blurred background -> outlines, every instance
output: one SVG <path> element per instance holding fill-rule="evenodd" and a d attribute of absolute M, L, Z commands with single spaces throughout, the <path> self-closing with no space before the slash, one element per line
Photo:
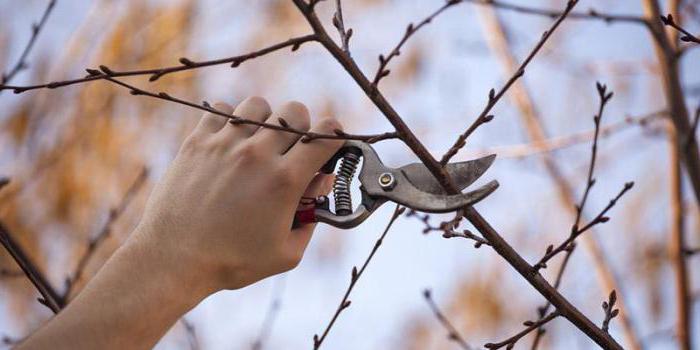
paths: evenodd
<path fill-rule="evenodd" d="M 595 81 L 605 83 L 615 94 L 603 117 L 595 184 L 585 214 L 593 218 L 628 180 L 637 184 L 610 212 L 611 221 L 587 233 L 598 243 L 640 345 L 649 349 L 677 349 L 675 279 L 669 251 L 672 226 L 671 161 L 666 120 L 656 112 L 667 110 L 659 66 L 648 30 L 638 23 L 570 19 L 564 22 L 528 69 L 523 81 L 528 92 L 512 90 L 493 111 L 496 118 L 471 136 L 455 160 L 465 160 L 493 151 L 500 157 L 478 184 L 497 178 L 502 186 L 477 208 L 530 263 L 536 262 L 549 244 L 557 244 L 568 236 L 574 217 L 542 159 L 553 159 L 572 188 L 576 202 L 583 192 L 590 154 L 591 133 L 598 104 Z M 16 95 L 9 91 L 0 92 L 0 175 L 13 179 L 0 193 L 0 218 L 60 293 L 81 263 L 91 239 L 108 232 L 84 262 L 84 271 L 71 290 L 69 298 L 77 293 L 138 223 L 146 197 L 202 113 L 184 106 L 136 96 L 108 82 L 99 81 L 52 90 L 38 90 Z M 421 291 L 430 287 L 435 301 L 470 344 L 477 346 L 507 338 L 521 330 L 523 321 L 535 319 L 544 299 L 489 247 L 474 249 L 472 241 L 442 238 L 439 233 L 422 234 L 424 225 L 415 218 L 401 217 L 350 296 L 352 303 L 341 315 L 324 344 L 325 349 L 456 349 L 424 300 Z M 290 0 L 206 1 L 59 0 L 28 59 L 29 67 L 12 80 L 16 86 L 80 77 L 101 64 L 120 70 L 176 65 L 179 57 L 201 60 L 240 55 L 311 31 Z M 512 71 L 505 63 L 498 42 L 507 38 L 509 52 L 521 62 L 552 22 L 551 18 L 501 10 L 467 3 L 453 7 L 415 35 L 390 65 L 391 75 L 382 81 L 382 92 L 436 157 L 442 155 L 485 106 L 489 89 L 501 87 Z M 388 204 L 358 228 L 346 231 L 320 224 L 300 267 L 286 274 L 270 278 L 242 290 L 222 292 L 207 299 L 176 324 L 157 347 L 161 349 L 255 349 L 312 349 L 312 336 L 323 331 L 347 288 L 352 267 L 362 264 L 392 213 Z M 303 101 L 316 117 L 335 115 L 349 132 L 366 134 L 392 130 L 387 121 L 341 67 L 320 45 L 310 42 L 295 52 L 284 50 L 244 63 L 235 70 L 223 65 L 168 75 L 153 83 L 142 77 L 124 79 L 137 86 L 194 101 L 224 101 L 234 104 L 251 95 L 265 96 L 274 108 L 289 100 Z M 368 76 L 376 72 L 378 54 L 387 54 L 401 38 L 408 23 L 420 21 L 443 4 L 443 0 L 345 0 L 345 25 L 355 30 L 350 44 L 354 59 Z M 35 301 L 38 295 L 5 250 L 0 253 L 0 332 L 7 348 L 51 318 L 52 312 Z M 600 262 L 580 243 L 562 281 L 561 292 L 597 324 L 604 318 L 600 305 L 611 291 L 599 276 Z M 43 0 L 0 0 L 0 69 L 7 70 L 16 62 L 47 2 Z M 541 348 L 589 349 L 597 346 L 563 318 L 549 323 Z M 681 78 L 688 107 L 693 112 L 700 102 L 700 50 L 688 50 L 681 62 Z M 582 0 L 576 10 L 644 16 L 641 1 Z M 690 184 L 684 181 L 685 228 L 689 248 L 700 246 L 698 208 Z M 374 145 L 387 164 L 397 166 L 416 160 L 408 148 L 395 140 Z M 700 1 L 687 1 L 680 7 L 684 26 L 694 33 L 700 29 Z M 529 112 L 538 115 L 549 141 L 534 145 L 522 120 Z M 700 291 L 700 256 L 687 258 L 691 294 Z M 514 4 L 559 10 L 566 4 L 561 0 L 512 0 Z M 333 1 L 320 3 L 318 12 L 332 35 Z M 611 335 L 631 348 L 619 319 L 612 320 Z M 560 257 L 543 274 L 553 282 Z M 532 334 L 515 346 L 529 349 Z M 700 303 L 693 302 L 689 310 L 697 316 Z M 514 96 L 531 101 L 529 111 Z M 690 333 L 700 334 L 700 322 L 695 322 Z M 450 216 L 432 216 L 434 225 Z"/>

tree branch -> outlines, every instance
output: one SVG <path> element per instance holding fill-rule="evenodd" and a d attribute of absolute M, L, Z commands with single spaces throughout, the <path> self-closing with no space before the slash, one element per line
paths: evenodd
<path fill-rule="evenodd" d="M 329 37 L 311 7 L 302 0 L 292 0 L 317 35 L 319 41 L 348 73 L 395 128 L 400 137 L 404 142 L 423 163 L 448 193 L 455 194 L 459 192 L 449 175 L 441 164 L 433 158 L 422 143 L 417 138 L 394 109 L 377 89 L 373 89 L 371 84 L 352 59 L 343 52 Z M 536 289 L 547 299 L 551 301 L 566 318 L 598 344 L 609 349 L 622 349 L 617 342 L 599 328 L 569 302 L 550 285 L 546 281 L 541 275 L 534 273 L 532 268 L 500 235 L 472 206 L 463 209 L 464 216 L 480 231 L 484 238 L 492 244 L 496 252 L 500 255 L 512 266 Z M 570 0 L 567 7 L 575 5 L 578 1 Z"/>
<path fill-rule="evenodd" d="M 605 315 L 602 326 L 603 331 L 608 332 L 609 330 L 609 324 L 612 319 L 616 317 L 619 313 L 619 309 L 615 309 L 614 307 L 617 300 L 617 295 L 614 289 L 610 294 L 607 302 L 604 301 L 602 304 L 602 308 L 605 313 Z"/>
<path fill-rule="evenodd" d="M 507 339 L 497 343 L 488 343 L 484 345 L 487 349 L 499 349 L 505 346 L 508 349 L 512 349 L 515 345 L 520 339 L 534 330 L 539 329 L 547 323 L 562 315 L 557 311 L 555 311 L 536 321 L 526 321 L 522 324 L 527 327 L 522 331 L 515 335 Z"/>
<path fill-rule="evenodd" d="M 387 225 L 373 247 L 365 261 L 359 270 L 355 267 L 352 268 L 350 283 L 345 293 L 334 314 L 321 335 L 316 334 L 313 338 L 313 342 L 314 350 L 319 349 L 323 343 L 339 316 L 342 312 L 351 305 L 351 301 L 348 300 L 349 296 L 357 282 L 360 278 L 384 240 L 391 227 L 400 216 L 404 212 L 405 208 L 397 205 Z"/>
<path fill-rule="evenodd" d="M 64 300 L 68 300 L 75 284 L 81 279 L 88 262 L 97 250 L 100 245 L 107 239 L 111 232 L 113 224 L 118 220 L 146 182 L 148 175 L 148 168 L 142 167 L 138 175 L 128 188 L 120 201 L 114 208 L 110 210 L 107 220 L 102 226 L 96 235 L 88 239 L 87 248 L 83 253 L 79 260 L 74 270 L 65 281 L 65 290 L 62 297 Z"/>
<path fill-rule="evenodd" d="M 351 55 L 349 47 L 349 42 L 353 32 L 352 27 L 346 30 L 343 16 L 342 5 L 342 0 L 336 0 L 336 11 L 333 17 L 333 24 L 336 28 L 338 30 L 341 42 L 342 47 L 348 56 L 352 56 Z"/>
<path fill-rule="evenodd" d="M 48 18 L 55 6 L 57 0 L 50 0 L 47 5 L 39 22 L 37 23 L 33 23 L 31 28 L 32 32 L 30 38 L 22 52 L 18 60 L 12 68 L 7 73 L 3 73 L 0 77 L 0 86 L 4 85 L 14 78 L 20 71 L 26 69 L 28 66 L 27 58 L 36 41 Z"/>
<path fill-rule="evenodd" d="M 268 338 L 272 330 L 272 328 L 279 313 L 281 305 L 281 298 L 286 285 L 285 276 L 279 276 L 275 281 L 275 285 L 272 294 L 272 298 L 264 318 L 258 337 L 253 343 L 251 349 L 254 350 L 262 350 L 265 342 Z"/>
<path fill-rule="evenodd" d="M 241 55 L 224 58 L 205 61 L 194 61 L 184 57 L 179 59 L 180 65 L 167 67 L 147 69 L 119 71 L 110 68 L 104 65 L 100 65 L 100 70 L 92 69 L 87 69 L 88 74 L 86 77 L 61 81 L 55 81 L 42 84 L 23 86 L 16 86 L 0 84 L 0 91 L 11 89 L 17 94 L 32 90 L 45 88 L 52 89 L 104 79 L 110 78 L 134 76 L 149 75 L 149 81 L 155 81 L 168 74 L 216 65 L 229 64 L 233 68 L 237 67 L 244 62 L 286 48 L 291 47 L 292 51 L 296 51 L 302 44 L 317 40 L 314 34 L 297 37 L 266 47 L 262 49 Z"/>
<path fill-rule="evenodd" d="M 129 89 L 131 94 L 137 96 L 144 96 L 171 102 L 191 107 L 200 110 L 228 118 L 230 123 L 235 124 L 243 124 L 254 125 L 265 128 L 301 135 L 302 137 L 301 142 L 309 142 L 315 139 L 330 139 L 353 140 L 360 140 L 369 143 L 374 143 L 383 140 L 397 138 L 398 134 L 395 132 L 388 132 L 380 134 L 368 135 L 359 135 L 349 134 L 339 129 L 335 130 L 333 134 L 325 134 L 308 131 L 291 127 L 286 120 L 282 118 L 278 118 L 278 124 L 272 124 L 244 118 L 228 113 L 216 109 L 204 100 L 201 105 L 188 101 L 174 97 L 164 92 L 160 92 L 156 93 L 148 91 L 122 81 L 109 77 L 104 77 L 104 79 L 117 85 Z"/>
<path fill-rule="evenodd" d="M 49 308 L 53 313 L 58 313 L 65 305 L 65 301 L 55 290 L 29 257 L 14 239 L 6 227 L 4 223 L 0 222 L 0 242 L 22 270 L 35 287 L 42 297 L 37 299 L 42 304 Z"/>
<path fill-rule="evenodd" d="M 379 65 L 372 82 L 372 87 L 376 90 L 378 87 L 380 80 L 390 74 L 390 70 L 386 69 L 386 68 L 392 59 L 400 55 L 403 45 L 419 30 L 424 26 L 428 24 L 448 8 L 461 3 L 461 0 L 448 0 L 441 7 L 416 25 L 412 23 L 408 25 L 403 36 L 399 42 L 387 56 L 381 55 L 378 56 Z"/>
<path fill-rule="evenodd" d="M 578 0 L 568 2 L 566 8 L 552 25 L 550 29 L 544 32 L 540 40 L 531 51 L 530 53 L 501 89 L 497 92 L 493 89 L 490 90 L 487 103 L 481 113 L 467 129 L 464 133 L 460 135 L 453 145 L 445 154 L 440 161 L 441 165 L 445 166 L 454 155 L 462 148 L 466 145 L 466 139 L 480 126 L 491 121 L 494 117 L 489 114 L 493 108 L 513 84 L 521 77 L 525 74 L 525 70 L 528 65 L 563 21 L 576 5 Z"/>
<path fill-rule="evenodd" d="M 537 8 L 518 5 L 496 0 L 463 0 L 475 4 L 491 6 L 495 8 L 516 12 L 524 14 L 544 16 L 554 19 L 562 15 L 561 11 Z M 616 22 L 626 22 L 642 24 L 646 24 L 646 19 L 642 17 L 631 15 L 623 15 L 603 13 L 594 9 L 591 9 L 587 12 L 571 12 L 568 17 L 572 19 L 593 20 L 601 20 L 607 23 Z"/>
<path fill-rule="evenodd" d="M 662 23 L 666 26 L 673 28 L 684 35 L 679 38 L 681 41 L 688 42 L 692 42 L 700 45 L 700 38 L 692 34 L 686 30 L 677 23 L 675 22 L 672 14 L 668 14 L 667 16 L 660 16 Z"/>
<path fill-rule="evenodd" d="M 471 350 L 472 348 L 464 339 L 459 332 L 442 312 L 432 298 L 432 293 L 430 289 L 425 289 L 423 292 L 423 297 L 433 313 L 440 323 L 448 332 L 447 336 L 449 340 L 455 342 L 461 349 L 466 350 Z"/>
<path fill-rule="evenodd" d="M 511 49 L 503 24 L 498 15 L 497 11 L 492 7 L 482 6 L 479 10 L 479 18 L 484 24 L 487 42 L 504 67 L 504 75 L 516 70 L 518 63 Z M 533 99 L 524 82 L 520 81 L 513 86 L 509 96 L 519 111 L 519 115 L 528 136 L 534 144 L 545 143 L 548 139 L 546 128 Z M 607 291 L 614 289 L 622 290 L 617 276 L 613 270 L 612 264 L 606 256 L 596 235 L 592 233 L 581 237 L 597 275 L 602 290 Z M 553 155 L 544 153 L 540 158 L 545 169 L 555 185 L 561 206 L 571 212 L 572 216 L 576 216 L 577 199 L 574 191 L 574 187 L 568 179 L 564 177 L 564 172 Z M 601 137 L 614 131 L 622 129 L 628 120 L 634 124 L 638 123 L 643 126 L 653 119 L 667 116 L 668 112 L 661 110 L 636 119 L 626 118 L 625 122 L 612 123 L 608 126 L 600 127 L 599 133 L 594 129 L 580 136 L 586 135 L 586 140 L 591 140 L 597 135 Z M 620 318 L 627 345 L 631 350 L 638 350 L 642 348 L 640 342 L 639 337 L 626 311 L 625 298 L 619 300 Z M 558 288 L 570 257 L 575 250 L 572 244 L 571 249 L 567 249 L 563 261 L 560 265 L 556 280 L 553 285 Z M 536 334 L 532 346 L 532 350 L 536 350 L 544 331 L 543 327 Z M 539 318 L 545 317 L 551 305 L 548 301 L 543 307 L 538 309 Z M 499 158 L 506 156 L 501 150 L 494 150 L 499 154 Z"/>

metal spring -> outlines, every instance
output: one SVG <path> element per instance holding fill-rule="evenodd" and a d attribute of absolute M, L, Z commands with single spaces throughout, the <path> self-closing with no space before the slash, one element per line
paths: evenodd
<path fill-rule="evenodd" d="M 334 180 L 333 189 L 336 215 L 350 215 L 353 210 L 352 205 L 351 190 L 350 186 L 355 172 L 358 166 L 360 160 L 360 156 L 351 152 L 347 152 L 343 156 Z"/>

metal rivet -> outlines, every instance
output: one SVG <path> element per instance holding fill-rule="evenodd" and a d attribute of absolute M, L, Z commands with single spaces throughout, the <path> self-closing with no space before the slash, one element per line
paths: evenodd
<path fill-rule="evenodd" d="M 388 173 L 383 173 L 379 176 L 378 181 L 381 188 L 385 190 L 392 190 L 396 183 L 396 181 L 393 175 L 393 174 L 386 172 Z"/>

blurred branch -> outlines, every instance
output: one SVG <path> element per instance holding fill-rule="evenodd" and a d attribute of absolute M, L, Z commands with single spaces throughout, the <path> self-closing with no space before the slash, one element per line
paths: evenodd
<path fill-rule="evenodd" d="M 447 0 L 444 5 L 417 24 L 409 23 L 403 36 L 399 42 L 387 56 L 379 55 L 379 65 L 372 82 L 372 87 L 376 90 L 378 87 L 380 80 L 390 74 L 390 70 L 386 69 L 386 68 L 392 59 L 400 55 L 403 45 L 419 30 L 424 26 L 428 24 L 448 8 L 461 3 L 461 0 Z"/>
<path fill-rule="evenodd" d="M 684 141 L 684 148 L 687 152 L 688 149 L 694 141 L 695 139 L 695 135 L 697 131 L 699 122 L 700 122 L 700 104 L 696 109 L 694 118 L 689 134 L 688 132 L 688 136 Z"/>
<path fill-rule="evenodd" d="M 682 41 L 687 42 L 691 42 L 695 43 L 700 44 L 700 38 L 692 34 L 686 30 L 677 23 L 675 22 L 672 14 L 668 14 L 667 16 L 660 16 L 661 21 L 665 25 L 673 28 L 684 35 L 679 38 Z"/>
<path fill-rule="evenodd" d="M 685 235 L 685 212 L 683 202 L 682 167 L 681 162 L 681 143 L 678 139 L 678 134 L 673 126 L 669 125 L 668 129 L 670 149 L 670 170 L 669 174 L 670 182 L 670 201 L 671 207 L 669 247 L 671 260 L 675 276 L 676 318 L 676 335 L 681 349 L 686 350 L 692 349 L 691 330 L 691 323 L 693 309 L 690 288 L 690 277 L 688 272 L 686 240 Z"/>
<path fill-rule="evenodd" d="M 59 295 L 29 257 L 13 238 L 11 234 L 6 227 L 4 223 L 0 222 L 0 242 L 22 270 L 35 287 L 42 297 L 37 299 L 42 304 L 46 306 L 55 313 L 59 312 L 65 304 L 65 300 Z"/>
<path fill-rule="evenodd" d="M 370 262 L 381 245 L 387 234 L 394 223 L 406 209 L 396 204 L 396 207 L 385 229 L 376 242 L 361 268 L 358 270 L 356 266 L 352 268 L 350 283 L 345 293 L 334 314 L 320 337 L 316 333 L 313 338 L 313 342 L 314 350 L 319 349 L 342 311 L 350 306 L 351 302 L 348 298 L 354 287 L 364 272 Z"/>
<path fill-rule="evenodd" d="M 498 154 L 498 159 L 517 158 L 523 158 L 535 155 L 548 153 L 568 148 L 583 143 L 592 141 L 596 129 L 593 129 L 571 134 L 539 140 L 535 139 L 533 142 L 520 144 L 477 149 L 472 151 L 464 152 L 464 157 L 468 158 L 479 157 L 491 154 Z M 657 111 L 638 117 L 626 117 L 620 121 L 611 123 L 600 127 L 600 138 L 608 137 L 636 125 L 644 126 L 653 121 L 660 120 L 669 114 L 665 111 Z"/>
<path fill-rule="evenodd" d="M 525 14 L 544 16 L 554 19 L 562 15 L 562 11 L 551 10 L 524 6 L 513 4 L 497 0 L 463 0 L 475 4 L 491 6 L 495 8 L 512 11 Z M 591 8 L 588 12 L 571 12 L 568 16 L 572 19 L 578 19 L 601 20 L 608 23 L 613 22 L 627 22 L 645 24 L 647 20 L 642 17 L 631 15 L 620 15 L 603 13 Z"/>
<path fill-rule="evenodd" d="M 268 339 L 278 315 L 281 305 L 281 298 L 285 288 L 286 284 L 285 276 L 283 275 L 276 278 L 271 300 L 263 321 L 258 337 L 253 343 L 251 350 L 262 350 L 265 342 Z"/>
<path fill-rule="evenodd" d="M 188 342 L 191 350 L 199 350 L 200 348 L 199 340 L 197 334 L 196 329 L 193 323 L 183 317 L 180 320 L 185 330 L 187 337 Z"/>
<path fill-rule="evenodd" d="M 448 331 L 448 339 L 456 343 L 461 348 L 464 350 L 471 350 L 472 348 L 464 339 L 458 331 L 441 311 L 437 305 L 432 298 L 432 293 L 430 289 L 425 289 L 423 292 L 423 296 L 426 302 L 435 316 L 443 327 Z"/>
<path fill-rule="evenodd" d="M 490 90 L 488 97 L 488 102 L 480 114 L 468 128 L 458 138 L 453 145 L 445 154 L 440 161 L 441 165 L 445 166 L 453 156 L 457 154 L 459 150 L 466 145 L 466 139 L 480 126 L 492 120 L 493 116 L 489 114 L 493 107 L 499 102 L 502 97 L 517 80 L 525 74 L 525 70 L 528 65 L 567 16 L 573 9 L 577 3 L 577 0 L 568 2 L 566 8 L 548 30 L 544 32 L 539 42 L 534 47 L 526 58 L 498 92 L 493 89 Z"/>
<path fill-rule="evenodd" d="M 484 24 L 487 41 L 495 55 L 500 59 L 506 73 L 516 69 L 517 61 L 512 51 L 503 25 L 496 11 L 489 7 L 482 7 L 479 17 Z M 537 144 L 546 142 L 548 136 L 543 121 L 525 84 L 521 82 L 514 85 L 510 96 L 518 110 L 525 129 L 531 141 Z M 618 280 L 611 266 L 596 235 L 592 234 L 581 237 L 585 247 L 590 254 L 592 264 L 595 268 L 602 289 L 606 291 L 614 289 L 621 290 Z M 581 215 L 576 211 L 578 207 L 573 185 L 564 177 L 562 169 L 551 154 L 544 154 L 541 158 L 546 170 L 556 186 L 559 200 L 563 207 L 571 211 L 574 217 Z M 620 299 L 619 306 L 621 313 L 620 317 L 627 345 L 631 349 L 638 350 L 642 348 L 640 344 L 639 337 L 626 311 L 624 299 Z M 576 248 L 572 243 L 565 251 L 565 256 L 561 264 L 554 285 L 558 288 L 570 257 Z M 602 136 L 618 127 L 614 124 L 610 124 L 610 129 L 596 125 L 593 131 L 586 133 L 589 139 Z M 669 112 L 661 110 L 637 119 L 642 126 L 652 118 L 667 116 Z M 537 349 L 541 338 L 545 330 L 541 327 L 536 334 L 531 349 Z M 548 302 L 537 311 L 540 318 L 545 317 L 551 304 Z M 622 121 L 619 129 L 623 128 Z"/>
<path fill-rule="evenodd" d="M 522 331 L 515 335 L 505 340 L 498 343 L 488 343 L 484 345 L 487 349 L 499 349 L 505 346 L 508 349 L 512 349 L 515 345 L 520 339 L 534 330 L 539 329 L 547 323 L 562 315 L 557 311 L 555 311 L 535 321 L 526 321 L 522 324 L 527 327 Z"/>
<path fill-rule="evenodd" d="M 90 238 L 87 243 L 87 247 L 80 258 L 76 267 L 71 275 L 65 281 L 66 288 L 62 297 L 64 300 L 68 300 L 75 284 L 81 279 L 88 262 L 100 246 L 110 234 L 114 223 L 118 220 L 125 211 L 136 195 L 146 182 L 148 175 L 148 170 L 144 165 L 141 169 L 138 175 L 128 188 L 120 201 L 114 208 L 110 210 L 107 220 L 95 236 Z"/>
<path fill-rule="evenodd" d="M 36 41 L 48 18 L 55 6 L 57 0 L 50 0 L 47 5 L 39 22 L 37 23 L 33 23 L 31 28 L 32 32 L 30 38 L 16 63 L 7 73 L 3 73 L 0 79 L 0 86 L 6 84 L 11 80 L 22 70 L 26 69 L 28 66 L 27 58 Z"/>
<path fill-rule="evenodd" d="M 160 68 L 120 71 L 114 70 L 102 64 L 99 70 L 93 69 L 85 69 L 89 73 L 86 77 L 68 80 L 51 82 L 42 84 L 23 86 L 15 86 L 0 84 L 0 91 L 11 89 L 16 93 L 20 93 L 31 90 L 47 88 L 51 89 L 103 79 L 119 77 L 149 75 L 149 81 L 155 81 L 168 74 L 211 66 L 217 65 L 228 64 L 233 68 L 237 67 L 244 62 L 253 59 L 257 58 L 291 46 L 292 51 L 296 51 L 302 44 L 316 40 L 315 35 L 308 35 L 290 39 L 246 54 L 224 58 L 205 61 L 194 61 L 184 57 L 179 59 L 180 65 Z"/>
<path fill-rule="evenodd" d="M 386 100 L 379 90 L 374 88 L 369 80 L 361 71 L 354 60 L 350 57 L 331 39 L 311 6 L 303 0 L 292 0 L 317 35 L 319 41 L 354 80 L 386 118 L 395 128 L 399 137 L 413 152 L 433 175 L 448 194 L 455 194 L 459 193 L 447 171 L 430 153 L 406 124 L 390 103 Z M 491 243 L 495 251 L 503 258 L 544 297 L 555 305 L 562 315 L 595 342 L 601 346 L 611 349 L 621 349 L 620 345 L 608 334 L 604 332 L 574 306 L 555 289 L 538 273 L 533 273 L 533 267 L 524 260 L 479 213 L 472 207 L 465 207 L 461 212 L 480 232 L 485 239 Z M 567 4 L 568 10 L 577 4 L 578 0 L 570 0 Z"/>
<path fill-rule="evenodd" d="M 14 270 L 6 269 L 2 268 L 1 270 L 0 268 L 0 278 L 15 278 L 24 276 L 24 273 L 20 270 Z"/>
<path fill-rule="evenodd" d="M 677 51 L 675 43 L 670 40 L 662 22 L 656 19 L 661 17 L 659 4 L 657 0 L 642 0 L 644 10 L 649 22 L 649 31 L 655 45 L 655 50 L 661 73 L 666 101 L 671 118 L 678 134 L 677 141 L 681 143 L 681 159 L 693 188 L 695 199 L 700 205 L 700 155 L 696 138 L 688 136 L 692 129 L 688 110 L 685 101 L 685 97 L 679 74 L 680 57 Z M 688 140 L 687 146 L 684 144 Z"/>
<path fill-rule="evenodd" d="M 183 105 L 228 118 L 230 123 L 235 124 L 248 124 L 270 129 L 302 135 L 301 142 L 308 142 L 314 139 L 330 139 L 353 140 L 360 140 L 368 143 L 372 143 L 388 139 L 397 138 L 398 134 L 395 132 L 388 132 L 380 134 L 368 135 L 355 135 L 346 133 L 338 128 L 334 134 L 325 134 L 308 131 L 291 127 L 282 117 L 278 118 L 279 124 L 273 124 L 247 119 L 215 109 L 208 102 L 204 101 L 201 105 L 174 97 L 164 92 L 154 93 L 116 79 L 109 77 L 105 77 L 104 79 L 122 87 L 129 89 L 131 94 L 137 96 L 145 96 L 175 103 Z"/>

